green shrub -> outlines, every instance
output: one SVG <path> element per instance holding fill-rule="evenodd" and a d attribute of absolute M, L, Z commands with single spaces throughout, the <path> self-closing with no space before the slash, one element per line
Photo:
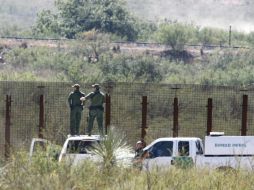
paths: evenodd
<path fill-rule="evenodd" d="M 204 28 L 203 28 L 198 32 L 198 36 L 197 37 L 199 41 L 201 44 L 206 45 L 229 45 L 225 43 L 229 42 L 228 41 L 228 35 L 227 31 L 221 29 L 206 27 Z"/>
<path fill-rule="evenodd" d="M 208 189 L 214 190 L 221 189 L 230 189 L 234 190 L 243 189 L 252 189 L 253 185 L 253 171 L 248 172 L 239 170 L 233 171 L 220 171 L 214 170 L 189 168 L 188 170 L 171 167 L 170 169 L 165 167 L 148 171 L 140 171 L 134 168 L 122 168 L 113 165 L 109 173 L 101 172 L 101 168 L 91 161 L 86 161 L 77 167 L 73 167 L 46 159 L 45 157 L 40 157 L 32 162 L 28 162 L 27 155 L 25 152 L 20 152 L 10 160 L 7 166 L 6 164 L 5 172 L 0 175 L 0 189 L 4 190 L 15 189 L 26 190 L 39 189 L 81 189 L 116 190 L 120 189 L 124 190 L 131 189 L 135 190 L 146 189 L 163 189 L 199 190 Z"/>
<path fill-rule="evenodd" d="M 155 37 L 158 42 L 171 46 L 172 49 L 175 50 L 183 50 L 186 43 L 191 41 L 193 38 L 195 33 L 195 29 L 192 25 L 184 24 L 176 22 L 177 23 L 164 23 L 160 25 L 158 30 L 155 34 L 156 37 Z"/>
<path fill-rule="evenodd" d="M 104 77 L 108 80 L 121 81 L 134 81 L 139 82 L 137 81 L 144 82 L 158 82 L 162 80 L 162 76 L 160 66 L 157 62 L 157 60 L 152 57 L 146 56 L 147 57 L 139 56 L 126 56 L 121 54 L 117 56 L 116 56 L 112 59 L 109 57 L 105 57 L 101 62 L 100 68 L 102 72 Z"/>

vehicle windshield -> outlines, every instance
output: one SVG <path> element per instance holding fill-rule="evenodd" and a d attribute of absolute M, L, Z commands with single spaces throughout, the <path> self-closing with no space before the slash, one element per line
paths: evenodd
<path fill-rule="evenodd" d="M 73 154 L 87 154 L 89 153 L 89 149 L 90 149 L 97 143 L 99 143 L 99 141 L 93 140 L 71 140 L 68 142 L 67 149 L 66 153 Z"/>

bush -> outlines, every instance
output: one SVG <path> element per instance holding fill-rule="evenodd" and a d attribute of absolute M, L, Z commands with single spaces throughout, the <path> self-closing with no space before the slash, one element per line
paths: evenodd
<path fill-rule="evenodd" d="M 135 40 L 137 36 L 137 31 L 135 27 L 136 19 L 130 15 L 122 1 L 118 0 L 109 0 L 105 1 L 93 0 L 80 1 L 70 0 L 64 1 L 56 0 L 56 5 L 58 10 L 56 14 L 51 13 L 49 10 L 45 10 L 39 14 L 36 24 L 34 28 L 35 34 L 50 34 L 63 35 L 68 38 L 75 38 L 77 34 L 94 29 L 98 30 L 102 32 L 110 33 L 115 34 L 122 37 L 125 37 L 129 40 Z"/>
<path fill-rule="evenodd" d="M 183 50 L 186 43 L 191 41 L 193 39 L 195 32 L 196 28 L 191 25 L 183 24 L 177 22 L 175 23 L 164 23 L 160 25 L 158 31 L 154 34 L 156 35 L 155 37 L 158 42 L 161 43 L 171 46 L 172 49 L 175 50 Z"/>
<path fill-rule="evenodd" d="M 207 45 L 226 45 L 224 44 L 228 42 L 228 33 L 225 31 L 221 29 L 220 29 L 205 27 L 206 28 L 202 28 L 198 33 L 198 40 L 202 43 L 200 44 Z"/>
<path fill-rule="evenodd" d="M 105 57 L 102 61 L 100 67 L 102 73 L 107 80 L 111 80 L 121 82 L 128 81 L 134 82 L 132 81 L 139 82 L 158 82 L 162 80 L 162 76 L 160 66 L 157 62 L 158 60 L 148 56 L 145 57 L 141 56 L 128 56 L 122 55 L 120 54 L 112 59 L 109 57 Z"/>

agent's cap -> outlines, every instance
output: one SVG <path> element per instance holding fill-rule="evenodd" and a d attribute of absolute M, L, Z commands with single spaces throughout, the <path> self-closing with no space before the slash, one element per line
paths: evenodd
<path fill-rule="evenodd" d="M 100 85 L 98 84 L 93 84 L 92 87 L 95 88 L 99 89 L 100 87 Z"/>
<path fill-rule="evenodd" d="M 79 84 L 75 84 L 71 87 L 76 88 L 80 88 L 80 85 Z"/>
<path fill-rule="evenodd" d="M 144 140 L 140 140 L 136 142 L 136 145 L 141 144 L 144 146 L 146 146 L 146 142 Z"/>

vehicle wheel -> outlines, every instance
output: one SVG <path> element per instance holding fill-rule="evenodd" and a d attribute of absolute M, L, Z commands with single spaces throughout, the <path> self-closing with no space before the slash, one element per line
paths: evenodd
<path fill-rule="evenodd" d="M 216 168 L 217 171 L 229 173 L 227 172 L 233 172 L 237 171 L 233 168 L 229 166 L 220 166 Z"/>

